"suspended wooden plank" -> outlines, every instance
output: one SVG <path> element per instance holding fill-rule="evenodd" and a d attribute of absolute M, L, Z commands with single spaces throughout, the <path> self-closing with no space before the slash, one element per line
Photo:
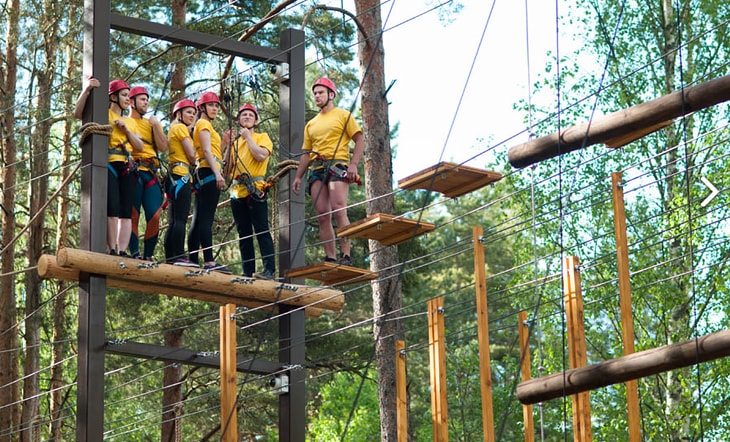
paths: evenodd
<path fill-rule="evenodd" d="M 377 274 L 373 272 L 355 267 L 329 262 L 322 262 L 292 269 L 287 272 L 287 277 L 294 279 L 300 278 L 311 279 L 321 281 L 327 286 L 336 286 L 359 283 L 377 278 Z"/>
<path fill-rule="evenodd" d="M 453 198 L 470 192 L 502 179 L 502 174 L 472 167 L 448 162 L 442 162 L 436 165 L 402 179 L 398 183 L 399 187 L 407 190 L 424 189 L 439 192 L 448 197 Z"/>
<path fill-rule="evenodd" d="M 341 310 L 344 303 L 344 297 L 341 291 L 325 287 L 311 287 L 293 284 L 285 284 L 274 281 L 240 277 L 164 264 L 154 265 L 150 263 L 133 259 L 80 250 L 66 248 L 58 251 L 56 259 L 59 266 L 73 268 L 89 273 L 100 274 L 117 278 L 172 288 L 204 292 L 210 295 L 222 294 L 242 300 L 250 300 L 268 303 L 276 303 L 299 306 L 315 306 L 319 308 L 337 311 Z"/>
<path fill-rule="evenodd" d="M 382 244 L 388 246 L 398 244 L 416 236 L 421 235 L 434 229 L 434 224 L 422 221 L 405 218 L 389 214 L 378 213 L 361 220 L 352 223 L 347 226 L 337 229 L 337 235 L 341 237 L 374 239 L 378 241 Z"/>
<path fill-rule="evenodd" d="M 667 126 L 674 119 L 705 108 L 730 100 L 730 76 L 725 76 L 694 86 L 688 87 L 656 99 L 617 111 L 600 118 L 564 129 L 558 132 L 511 147 L 508 151 L 508 160 L 513 167 L 522 168 L 569 152 L 600 143 L 605 143 L 611 146 L 618 147 Z"/>
<path fill-rule="evenodd" d="M 730 330 L 725 330 L 679 343 L 651 349 L 603 362 L 562 372 L 520 383 L 517 388 L 517 396 L 522 404 L 532 404 L 603 387 L 664 372 L 730 356 Z"/>

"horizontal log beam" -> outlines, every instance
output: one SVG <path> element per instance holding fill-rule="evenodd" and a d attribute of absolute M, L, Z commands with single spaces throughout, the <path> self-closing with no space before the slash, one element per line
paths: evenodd
<path fill-rule="evenodd" d="M 534 404 L 552 399 L 644 377 L 725 357 L 730 356 L 730 330 L 725 330 L 680 343 L 647 350 L 608 361 L 522 382 L 517 387 L 517 396 L 522 404 Z"/>
<path fill-rule="evenodd" d="M 666 126 L 675 118 L 730 100 L 730 76 L 725 76 L 669 94 L 659 98 L 624 109 L 560 131 L 510 148 L 508 152 L 508 159 L 511 165 L 517 168 L 522 168 L 576 150 L 599 143 L 606 143 L 614 147 L 625 144 Z"/>
<path fill-rule="evenodd" d="M 272 304 L 216 293 L 211 293 L 177 287 L 172 287 L 159 284 L 154 285 L 143 282 L 107 276 L 107 287 L 154 295 L 165 295 L 216 303 L 221 304 L 233 303 L 239 306 L 254 309 L 273 309 Z M 71 268 L 58 266 L 55 255 L 43 254 L 38 261 L 38 273 L 41 278 L 78 282 L 80 277 L 80 270 Z M 312 318 L 321 317 L 323 310 L 319 307 L 305 307 L 305 315 Z"/>

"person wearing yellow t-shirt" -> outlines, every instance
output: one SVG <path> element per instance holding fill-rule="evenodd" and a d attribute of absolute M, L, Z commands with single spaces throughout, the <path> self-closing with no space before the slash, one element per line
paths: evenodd
<path fill-rule="evenodd" d="M 109 82 L 108 94 L 109 98 L 108 120 L 113 129 L 109 142 L 108 171 L 107 204 L 107 246 L 111 254 L 124 256 L 128 256 L 127 252 L 132 228 L 131 218 L 136 174 L 131 155 L 131 151 L 141 151 L 143 147 L 141 139 L 135 134 L 135 124 L 133 120 L 122 116 L 125 110 L 129 110 L 130 104 L 129 96 L 130 86 L 123 80 L 117 79 Z M 90 77 L 76 104 L 73 116 L 81 120 L 91 89 L 98 87 L 100 83 L 97 79 Z"/>
<path fill-rule="evenodd" d="M 166 263 L 186 267 L 199 267 L 186 258 L 185 248 L 186 225 L 191 205 L 192 195 L 191 183 L 193 170 L 195 162 L 195 151 L 191 134 L 191 129 L 195 121 L 196 113 L 195 103 L 188 99 L 181 99 L 174 105 L 172 115 L 172 123 L 168 132 L 169 151 L 168 156 L 168 175 L 165 181 L 169 205 L 168 220 L 168 228 L 165 235 L 164 243 Z"/>
<path fill-rule="evenodd" d="M 199 250 L 202 246 L 204 262 L 203 269 L 228 274 L 232 273 L 226 266 L 215 262 L 213 254 L 213 234 L 212 230 L 217 206 L 221 191 L 226 185 L 223 175 L 223 155 L 220 136 L 212 125 L 220 109 L 220 101 L 216 93 L 208 91 L 202 94 L 196 103 L 198 118 L 193 131 L 193 142 L 196 153 L 195 187 L 197 191 L 191 227 L 188 237 L 188 246 L 189 258 L 192 263 L 199 263 Z"/>
<path fill-rule="evenodd" d="M 345 265 L 352 265 L 350 242 L 345 238 L 339 238 L 340 256 L 336 257 L 335 235 L 332 220 L 333 214 L 339 229 L 350 224 L 347 214 L 348 189 L 350 184 L 358 181 L 357 167 L 363 155 L 364 141 L 362 130 L 349 111 L 336 107 L 333 101 L 336 96 L 336 86 L 329 78 L 322 77 L 315 81 L 312 88 L 315 103 L 320 109 L 318 114 L 305 125 L 302 152 L 292 188 L 293 192 L 298 195 L 301 188 L 303 175 L 309 169 L 307 189 L 312 198 L 318 221 L 320 238 L 323 244 L 326 262 L 335 262 Z M 350 159 L 349 141 L 354 141 L 354 151 Z"/>
<path fill-rule="evenodd" d="M 232 180 L 230 191 L 232 213 L 237 229 L 244 276 L 254 276 L 261 279 L 273 279 L 275 272 L 275 252 L 272 238 L 269 229 L 268 209 L 265 176 L 270 156 L 273 150 L 273 144 L 268 134 L 254 132 L 258 119 L 258 110 L 251 104 L 244 104 L 238 111 L 239 132 L 230 149 L 229 176 Z M 263 271 L 255 274 L 255 253 L 253 239 L 254 232 L 257 239 L 263 265 Z M 227 138 L 231 138 L 231 133 L 227 131 Z"/>
<path fill-rule="evenodd" d="M 168 140 L 160 121 L 153 115 L 148 118 L 143 117 L 148 112 L 150 94 L 143 86 L 136 86 L 131 88 L 129 96 L 131 104 L 131 118 L 136 122 L 136 132 L 143 141 L 143 150 L 132 153 L 137 169 L 137 182 L 135 192 L 132 215 L 132 233 L 129 246 L 131 257 L 150 261 L 154 260 L 154 250 L 158 242 L 160 218 L 163 210 L 164 196 L 159 176 L 160 168 L 159 153 L 168 151 Z M 140 209 L 144 209 L 146 222 L 143 252 L 140 256 L 138 224 L 139 225 Z"/>

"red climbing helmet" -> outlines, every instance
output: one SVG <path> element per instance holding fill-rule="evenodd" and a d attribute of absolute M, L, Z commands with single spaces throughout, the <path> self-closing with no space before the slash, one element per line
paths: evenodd
<path fill-rule="evenodd" d="M 198 99 L 196 102 L 196 106 L 199 107 L 205 104 L 210 103 L 220 103 L 219 97 L 214 92 L 210 91 L 206 92 L 204 92 Z"/>
<path fill-rule="evenodd" d="M 335 94 L 336 97 L 337 91 L 334 82 L 333 82 L 329 79 L 325 77 L 321 77 L 314 82 L 312 86 L 312 90 L 317 86 L 324 86 Z"/>
<path fill-rule="evenodd" d="M 179 111 L 185 108 L 189 107 L 196 108 L 195 104 L 192 100 L 188 99 L 181 99 L 174 105 L 172 113 L 173 115 Z"/>
<path fill-rule="evenodd" d="M 255 106 L 249 103 L 245 104 L 239 108 L 237 116 L 241 116 L 240 115 L 242 111 L 247 110 L 252 111 L 255 115 L 256 121 L 259 118 L 257 110 Z"/>
<path fill-rule="evenodd" d="M 149 93 L 144 87 L 140 86 L 135 86 L 130 89 L 129 98 L 131 99 L 139 95 L 145 94 L 149 99 L 150 95 Z"/>
<path fill-rule="evenodd" d="M 124 80 L 116 79 L 109 82 L 109 90 L 108 95 L 111 95 L 123 89 L 130 89 L 130 87 L 127 82 L 126 83 Z"/>

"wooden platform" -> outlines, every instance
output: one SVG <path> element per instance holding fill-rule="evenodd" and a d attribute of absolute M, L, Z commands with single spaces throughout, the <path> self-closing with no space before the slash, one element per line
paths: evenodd
<path fill-rule="evenodd" d="M 441 193 L 445 196 L 451 198 L 463 195 L 497 181 L 502 178 L 502 174 L 472 167 L 446 162 L 442 162 L 398 181 L 399 188 L 409 190 L 422 189 L 436 191 Z"/>
<path fill-rule="evenodd" d="M 322 262 L 315 264 L 292 269 L 287 272 L 287 277 L 294 279 L 299 278 L 312 279 L 321 281 L 328 286 L 333 286 L 353 284 L 375 279 L 377 278 L 377 274 L 370 271 L 350 266 L 329 262 Z"/>
<path fill-rule="evenodd" d="M 387 246 L 394 245 L 430 231 L 435 228 L 434 224 L 426 222 L 400 217 L 394 215 L 378 213 L 344 227 L 337 229 L 337 235 L 341 237 L 356 238 L 364 238 L 376 240 Z"/>

